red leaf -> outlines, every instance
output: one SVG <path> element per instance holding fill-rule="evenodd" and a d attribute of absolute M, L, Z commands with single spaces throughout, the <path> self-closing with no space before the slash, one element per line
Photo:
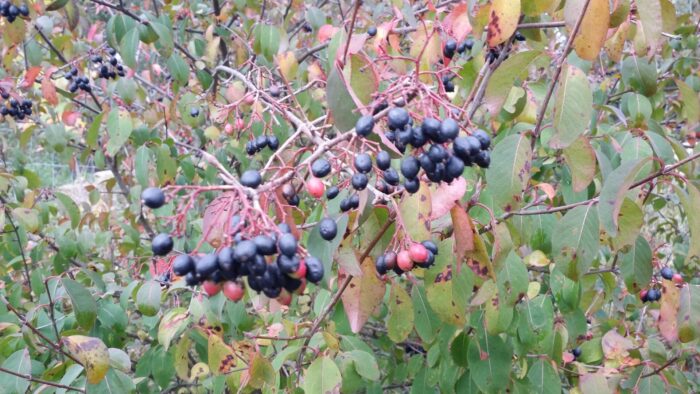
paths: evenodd
<path fill-rule="evenodd" d="M 446 32 L 458 41 L 463 41 L 472 30 L 471 24 L 469 20 L 468 11 L 468 7 L 466 2 L 456 6 L 445 18 L 443 21 L 443 26 Z"/>
<path fill-rule="evenodd" d="M 68 110 L 62 113 L 62 119 L 65 124 L 69 126 L 74 126 L 76 123 L 80 115 L 80 113 L 76 111 L 72 111 Z"/>
<path fill-rule="evenodd" d="M 324 42 L 330 39 L 335 33 L 335 32 L 339 29 L 331 25 L 327 24 L 321 27 L 318 32 L 317 37 L 318 41 L 323 42 Z"/>
<path fill-rule="evenodd" d="M 41 86 L 42 94 L 48 103 L 54 106 L 58 104 L 58 99 L 55 85 L 54 85 L 49 76 L 45 76 L 42 81 Z"/>
<path fill-rule="evenodd" d="M 29 68 L 26 73 L 25 76 L 24 80 L 21 85 L 22 88 L 27 88 L 31 87 L 34 83 L 36 79 L 36 78 L 42 70 L 42 68 L 38 66 L 34 66 Z"/>
<path fill-rule="evenodd" d="M 466 181 L 461 176 L 450 184 L 443 183 L 438 187 L 436 191 L 431 191 L 432 201 L 432 212 L 431 219 L 437 219 L 448 213 L 464 195 L 466 191 Z"/>

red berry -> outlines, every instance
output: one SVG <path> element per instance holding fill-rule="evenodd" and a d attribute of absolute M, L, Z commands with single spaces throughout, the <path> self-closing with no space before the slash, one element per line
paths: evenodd
<path fill-rule="evenodd" d="M 280 294 L 276 299 L 277 302 L 282 305 L 288 306 L 290 305 L 292 300 L 292 296 L 290 293 L 283 289 Z"/>
<path fill-rule="evenodd" d="M 304 259 L 302 259 L 296 272 L 292 273 L 290 276 L 294 278 L 299 279 L 305 278 L 307 269 L 306 264 Z"/>
<path fill-rule="evenodd" d="M 245 124 L 242 118 L 237 118 L 235 121 L 235 128 L 239 130 L 243 129 L 245 126 Z"/>
<path fill-rule="evenodd" d="M 224 126 L 224 130 L 226 134 L 230 135 L 232 134 L 234 129 L 233 130 L 233 125 L 229 123 L 228 123 Z"/>
<path fill-rule="evenodd" d="M 673 282 L 677 284 L 681 284 L 684 282 L 683 277 L 679 274 L 677 273 L 673 275 L 672 280 Z"/>
<path fill-rule="evenodd" d="M 307 181 L 306 186 L 308 193 L 313 197 L 318 199 L 322 197 L 325 191 L 325 187 L 321 180 L 317 178 L 313 177 Z"/>
<path fill-rule="evenodd" d="M 424 263 L 428 258 L 428 250 L 421 243 L 415 243 L 410 246 L 409 250 L 409 254 L 412 261 L 416 263 Z"/>
<path fill-rule="evenodd" d="M 408 251 L 404 250 L 400 252 L 399 252 L 397 256 L 397 263 L 400 269 L 405 272 L 412 270 L 413 266 L 413 262 Z"/>
<path fill-rule="evenodd" d="M 639 295 L 640 299 L 644 302 L 646 302 L 646 298 L 647 296 L 648 290 L 645 289 L 645 290 L 640 291 Z"/>
<path fill-rule="evenodd" d="M 242 299 L 244 295 L 244 289 L 238 282 L 229 281 L 224 284 L 223 289 L 224 295 L 229 299 L 234 302 L 238 301 Z"/>
<path fill-rule="evenodd" d="M 220 285 L 212 281 L 205 281 L 202 285 L 202 287 L 205 293 L 210 297 L 214 296 L 214 295 L 218 294 L 221 289 Z"/>

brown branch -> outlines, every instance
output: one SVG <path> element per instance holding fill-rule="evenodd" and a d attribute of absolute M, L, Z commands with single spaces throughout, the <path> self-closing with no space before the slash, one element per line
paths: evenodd
<path fill-rule="evenodd" d="M 350 283 L 353 278 L 353 275 L 348 274 L 329 303 L 320 315 L 315 319 L 303 345 L 300 349 L 296 364 L 297 364 L 297 377 L 301 376 L 301 368 L 304 352 L 323 320 L 328 316 L 340 299 L 343 293 Z M 370 243 L 358 260 L 361 265 L 385 233 L 393 223 L 393 220 L 387 220 L 374 238 Z"/>
<path fill-rule="evenodd" d="M 344 53 L 342 60 L 342 64 L 345 64 L 350 45 L 352 36 L 354 29 L 355 24 L 357 15 L 362 1 L 360 0 L 355 0 L 355 6 L 354 8 L 350 26 L 348 31 L 348 35 L 345 46 Z"/>
<path fill-rule="evenodd" d="M 25 379 L 29 381 L 67 390 L 80 392 L 85 393 L 86 391 L 85 389 L 69 386 L 54 382 L 32 377 L 30 374 L 24 374 L 17 372 L 1 367 L 0 368 L 0 372 L 6 373 L 12 375 Z"/>
<path fill-rule="evenodd" d="M 679 360 L 679 356 L 675 356 L 667 361 L 665 364 L 649 373 L 642 375 L 641 378 L 646 378 L 655 375 L 659 373 L 674 363 Z"/>
<path fill-rule="evenodd" d="M 543 119 L 557 83 L 562 71 L 563 65 L 579 30 L 591 0 L 585 0 L 582 10 L 567 41 L 563 51 L 557 62 L 554 75 L 551 83 L 543 101 L 540 111 L 537 117 L 536 125 L 533 131 L 533 146 L 537 139 L 541 130 Z"/>
<path fill-rule="evenodd" d="M 517 29 L 539 29 L 554 28 L 565 27 L 565 21 L 553 21 L 551 22 L 544 22 L 526 23 L 522 23 L 517 26 Z"/>
<path fill-rule="evenodd" d="M 9 223 L 12 227 L 14 232 L 22 260 L 24 269 L 23 271 L 25 278 L 26 284 L 29 289 L 29 298 L 33 303 L 33 297 L 32 293 L 31 282 L 28 264 L 24 251 L 18 229 L 12 217 L 12 212 L 8 206 L 6 200 L 0 195 L 0 202 L 3 204 L 6 216 L 7 216 Z"/>

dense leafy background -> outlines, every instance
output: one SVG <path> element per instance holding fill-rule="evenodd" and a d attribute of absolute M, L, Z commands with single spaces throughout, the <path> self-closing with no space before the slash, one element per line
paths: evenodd
<path fill-rule="evenodd" d="M 645 0 L 342 1 L 252 0 L 28 0 L 29 17 L 0 21 L 0 87 L 16 98 L 33 99 L 33 115 L 22 121 L 2 118 L 0 170 L 0 392 L 239 392 L 505 392 L 699 392 L 700 280 L 700 174 L 696 142 L 700 128 L 700 9 L 695 1 Z M 385 138 L 361 145 L 352 132 L 356 119 L 384 101 L 404 101 L 418 123 L 425 116 L 458 117 L 465 134 L 482 127 L 494 136 L 491 169 L 467 168 L 461 180 L 440 188 L 424 182 L 419 193 L 374 200 L 374 190 L 363 191 L 361 211 L 340 214 L 337 200 L 322 204 L 302 191 L 299 209 L 284 203 L 277 191 L 286 181 L 302 187 L 311 158 L 332 155 L 350 165 L 354 151 L 389 143 Z M 250 167 L 264 170 L 265 184 L 257 191 L 255 210 L 298 227 L 304 246 L 327 265 L 323 284 L 310 286 L 287 307 L 249 291 L 241 303 L 226 301 L 222 294 L 209 298 L 177 279 L 162 281 L 171 259 L 152 258 L 149 239 L 154 230 L 174 233 L 177 251 L 209 252 L 229 241 L 219 229 L 235 213 L 220 206 L 252 197 L 237 186 L 238 175 Z M 400 277 L 378 278 L 373 262 L 387 247 L 407 238 L 436 240 L 441 250 L 435 266 Z M 89 58 L 114 47 L 128 72 L 116 80 L 99 79 Z M 244 143 L 262 133 L 275 134 L 283 144 L 279 152 L 246 156 Z M 167 186 L 168 204 L 155 211 L 142 210 L 139 195 L 147 186 Z M 313 224 L 325 215 L 339 219 L 341 236 L 329 244 L 321 239 Z M 73 66 L 90 79 L 93 93 L 71 93 L 63 74 Z M 447 60 L 441 50 L 448 38 L 474 40 L 472 49 Z M 641 303 L 639 292 L 654 287 L 663 291 L 660 302 Z M 683 276 L 682 284 L 661 279 L 658 271 L 667 265 Z M 455 92 L 446 92 L 440 78 L 454 72 Z M 379 29 L 375 38 L 365 34 L 370 25 Z M 379 112 L 377 131 L 385 129 Z M 527 41 L 514 40 L 516 29 Z"/>

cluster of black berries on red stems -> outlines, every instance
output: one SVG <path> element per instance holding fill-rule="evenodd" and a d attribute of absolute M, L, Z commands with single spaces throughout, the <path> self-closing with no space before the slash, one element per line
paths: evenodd
<path fill-rule="evenodd" d="M 244 294 L 243 278 L 247 278 L 248 287 L 284 304 L 291 302 L 291 294 L 295 292 L 303 292 L 306 282 L 317 283 L 323 279 L 324 269 L 322 262 L 311 255 L 304 256 L 300 253 L 297 240 L 291 232 L 291 228 L 285 224 L 280 224 L 275 232 L 267 234 L 244 234 L 241 230 L 246 227 L 239 215 L 233 215 L 231 227 L 233 233 L 234 245 L 222 248 L 218 252 L 200 256 L 180 255 L 173 260 L 172 271 L 175 275 L 183 277 L 189 286 L 202 285 L 203 290 L 211 297 L 222 290 L 226 297 L 234 301 L 240 300 Z M 162 233 L 153 238 L 151 247 L 154 255 L 163 257 L 173 250 L 173 239 L 168 233 Z M 159 188 L 146 188 L 142 194 L 142 204 L 152 209 L 160 208 L 165 202 L 165 194 Z M 334 238 L 337 231 L 335 224 L 331 219 L 332 224 L 324 220 L 321 225 L 321 233 L 325 240 L 332 234 Z"/>
<path fill-rule="evenodd" d="M 669 280 L 676 284 L 677 286 L 681 286 L 684 282 L 682 275 L 676 272 L 670 267 L 666 266 L 659 271 L 659 275 L 664 279 Z M 660 300 L 662 296 L 662 291 L 654 286 L 649 289 L 645 289 L 641 291 L 639 295 L 642 302 L 654 302 Z"/>
<path fill-rule="evenodd" d="M 260 135 L 253 140 L 247 141 L 245 148 L 248 155 L 253 155 L 261 151 L 266 147 L 273 151 L 277 150 L 279 146 L 279 141 L 277 137 L 273 135 Z"/>
<path fill-rule="evenodd" d="M 92 88 L 90 85 L 90 81 L 88 77 L 83 75 L 81 76 L 77 75 L 79 74 L 77 67 L 72 67 L 70 70 L 64 73 L 64 78 L 70 81 L 68 88 L 71 93 L 76 93 L 79 89 L 87 92 L 91 92 Z"/>
<path fill-rule="evenodd" d="M 0 16 L 5 17 L 8 23 L 12 23 L 20 16 L 29 17 L 29 10 L 27 4 L 22 4 L 18 6 L 14 4 L 8 0 L 0 0 Z"/>
<path fill-rule="evenodd" d="M 23 120 L 27 116 L 32 115 L 32 101 L 29 99 L 18 100 L 11 97 L 9 93 L 1 89 L 0 90 L 0 96 L 3 100 L 3 104 L 0 106 L 0 115 L 5 116 L 10 116 L 17 120 Z"/>
<path fill-rule="evenodd" d="M 454 119 L 448 118 L 441 121 L 433 118 L 424 118 L 421 126 L 414 126 L 408 112 L 403 108 L 397 107 L 390 110 L 387 115 L 389 131 L 385 132 L 386 138 L 393 143 L 400 152 L 405 153 L 409 145 L 413 147 L 411 154 L 404 157 L 400 165 L 401 173 L 404 177 L 404 187 L 410 193 L 418 192 L 420 185 L 419 179 L 421 168 L 429 180 L 436 183 L 443 182 L 449 183 L 461 176 L 465 167 L 475 164 L 483 168 L 488 168 L 490 164 L 490 156 L 489 149 L 491 142 L 489 135 L 484 130 L 476 130 L 469 136 L 459 136 L 459 126 Z M 397 186 L 399 182 L 399 175 L 391 166 L 391 158 L 387 152 L 382 151 L 377 154 L 376 164 L 383 173 L 383 179 L 389 186 Z M 357 121 L 355 128 L 358 135 L 366 137 L 372 132 L 375 123 L 371 115 L 365 115 Z"/>
<path fill-rule="evenodd" d="M 108 48 L 107 51 L 109 57 L 105 59 L 100 55 L 96 54 L 91 57 L 91 61 L 94 66 L 98 68 L 98 77 L 108 79 L 116 79 L 118 75 L 120 77 L 125 77 L 125 70 L 123 64 L 120 63 L 116 57 L 117 51 L 113 48 Z"/>

